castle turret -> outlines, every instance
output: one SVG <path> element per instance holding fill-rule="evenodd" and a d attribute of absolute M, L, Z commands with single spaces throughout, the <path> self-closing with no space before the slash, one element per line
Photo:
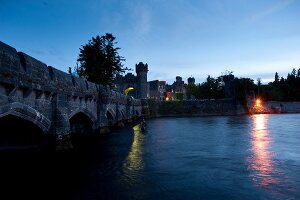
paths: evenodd
<path fill-rule="evenodd" d="M 182 83 L 182 77 L 178 76 L 176 76 L 176 82 L 180 83 L 181 81 Z"/>
<path fill-rule="evenodd" d="M 136 64 L 137 82 L 138 99 L 139 98 L 147 98 L 147 80 L 148 64 L 143 64 L 143 62 L 138 62 L 140 63 Z"/>
<path fill-rule="evenodd" d="M 195 84 L 195 78 L 193 77 L 189 77 L 188 80 L 188 84 Z"/>

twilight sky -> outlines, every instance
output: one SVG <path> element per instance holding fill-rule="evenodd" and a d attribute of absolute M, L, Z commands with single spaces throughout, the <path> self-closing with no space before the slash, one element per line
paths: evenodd
<path fill-rule="evenodd" d="M 111 33 L 115 36 L 121 49 L 119 53 L 126 58 L 125 66 L 134 69 L 135 64 L 141 61 L 149 65 L 149 70 L 148 80 L 160 79 L 172 83 L 178 74 L 186 80 L 191 75 L 195 77 L 197 82 L 203 82 L 209 74 L 216 77 L 226 70 L 233 71 L 237 77 L 249 77 L 255 80 L 260 77 L 264 83 L 273 80 L 275 71 L 285 77 L 294 68 L 300 68 L 300 1 L 296 0 L 67 0 L 0 0 L 0 40 L 38 59 L 47 64 L 64 71 L 75 66 L 80 46 L 87 43 L 93 36 Z"/>

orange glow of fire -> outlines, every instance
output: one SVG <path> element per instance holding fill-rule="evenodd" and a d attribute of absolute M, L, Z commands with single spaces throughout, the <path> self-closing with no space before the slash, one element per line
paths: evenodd
<path fill-rule="evenodd" d="M 255 104 L 256 107 L 261 107 L 261 99 L 256 99 Z"/>

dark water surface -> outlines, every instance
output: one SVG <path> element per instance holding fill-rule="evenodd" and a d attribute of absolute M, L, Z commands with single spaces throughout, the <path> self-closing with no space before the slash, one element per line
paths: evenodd
<path fill-rule="evenodd" d="M 18 195 L 25 199 L 31 198 L 44 199 L 244 199 L 300 199 L 300 114 L 293 115 L 265 115 L 218 117 L 175 118 L 161 118 L 147 121 L 147 129 L 145 133 L 141 132 L 139 126 L 129 127 L 101 137 L 89 144 L 89 148 L 83 152 L 68 152 L 51 155 L 35 155 L 1 156 L 1 191 L 2 199 L 12 199 Z"/>

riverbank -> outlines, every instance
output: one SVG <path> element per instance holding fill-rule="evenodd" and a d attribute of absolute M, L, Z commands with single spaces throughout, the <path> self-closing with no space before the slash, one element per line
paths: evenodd
<path fill-rule="evenodd" d="M 157 101 L 150 99 L 148 101 L 148 111 L 147 116 L 151 118 L 156 117 L 187 117 L 191 116 L 195 117 L 202 116 L 215 116 L 222 115 L 226 116 L 233 115 L 241 115 L 249 113 L 242 105 L 238 104 L 236 100 L 232 99 L 218 99 L 196 100 L 172 101 Z"/>
<path fill-rule="evenodd" d="M 212 116 L 225 116 L 244 115 L 260 113 L 274 114 L 295 113 L 300 113 L 300 102 L 290 102 L 270 101 L 264 102 L 260 105 L 264 108 L 264 112 L 252 112 L 255 105 L 250 102 L 245 107 L 233 99 L 218 99 L 196 100 L 172 101 L 157 101 L 149 98 L 147 112 L 144 113 L 147 118 L 168 117 L 189 117 Z"/>
<path fill-rule="evenodd" d="M 249 114 L 285 114 L 296 113 L 300 113 L 300 102 L 292 102 L 272 101 L 268 101 L 264 102 L 258 101 L 251 100 L 253 101 L 248 101 L 247 108 L 248 106 Z"/>
<path fill-rule="evenodd" d="M 291 102 L 273 101 L 268 101 L 264 103 L 264 106 L 272 113 L 279 111 L 281 112 L 279 113 L 300 113 L 300 102 Z"/>

